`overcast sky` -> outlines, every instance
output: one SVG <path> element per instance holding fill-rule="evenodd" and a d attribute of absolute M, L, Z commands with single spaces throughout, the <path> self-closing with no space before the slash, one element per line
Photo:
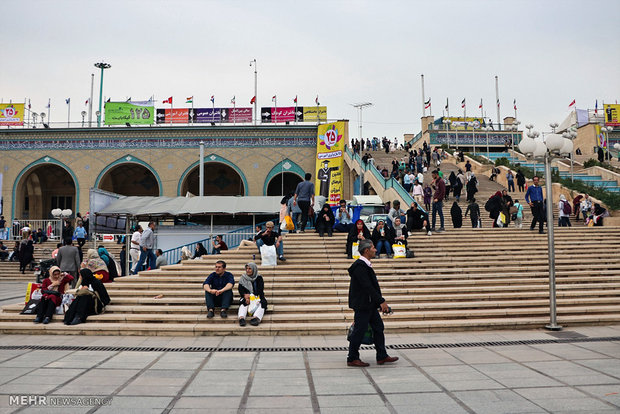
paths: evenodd
<path fill-rule="evenodd" d="M 357 136 L 357 111 L 349 104 L 370 101 L 374 105 L 364 111 L 364 136 L 398 136 L 419 132 L 422 104 L 420 75 L 424 73 L 426 98 L 431 98 L 433 115 L 441 115 L 448 97 L 451 115 L 462 115 L 461 100 L 466 97 L 468 115 L 481 115 L 478 106 L 482 97 L 486 116 L 496 119 L 494 75 L 498 75 L 502 117 L 513 114 L 513 98 L 517 101 L 519 119 L 543 129 L 550 121 L 560 122 L 567 116 L 569 103 L 575 98 L 578 108 L 594 108 L 595 101 L 615 102 L 620 96 L 619 1 L 566 0 L 498 1 L 487 0 L 421 1 L 241 1 L 70 1 L 66 0 L 32 1 L 2 1 L 0 17 L 0 98 L 5 102 L 31 98 L 33 111 L 42 112 L 51 97 L 51 120 L 67 122 L 66 98 L 71 98 L 71 120 L 78 121 L 90 92 L 90 75 L 95 72 L 95 103 L 98 98 L 99 74 L 92 64 L 101 60 L 113 65 L 104 76 L 104 96 L 117 100 L 142 100 L 154 95 L 159 108 L 162 100 L 173 95 L 176 106 L 185 106 L 185 98 L 194 95 L 196 107 L 211 107 L 210 96 L 215 94 L 216 106 L 229 106 L 233 94 L 239 106 L 247 106 L 254 93 L 254 75 L 249 63 L 254 57 L 258 62 L 258 106 L 271 106 L 271 96 L 278 95 L 278 106 L 293 106 L 293 99 L 297 94 L 300 106 L 313 105 L 317 93 L 321 104 L 327 106 L 329 119 L 351 119 L 350 137 Z"/>

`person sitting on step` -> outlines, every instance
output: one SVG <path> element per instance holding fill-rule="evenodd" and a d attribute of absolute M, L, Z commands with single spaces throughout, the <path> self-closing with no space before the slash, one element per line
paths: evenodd
<path fill-rule="evenodd" d="M 252 318 L 249 323 L 254 326 L 258 326 L 262 320 L 267 307 L 267 301 L 264 294 L 264 281 L 262 276 L 258 272 L 257 266 L 254 262 L 250 262 L 245 265 L 245 272 L 240 278 L 238 288 L 240 299 L 238 314 L 239 322 L 239 326 L 246 326 L 246 318 L 251 308 L 253 311 Z M 251 296 L 258 298 L 259 303 L 255 309 L 253 309 L 255 305 L 251 303 Z"/>
<path fill-rule="evenodd" d="M 352 249 L 353 243 L 358 243 L 362 240 L 371 239 L 371 233 L 360 218 L 351 229 L 348 234 L 346 248 L 347 258 L 352 259 Z"/>
<path fill-rule="evenodd" d="M 227 311 L 231 304 L 233 298 L 232 289 L 234 285 L 234 277 L 231 272 L 226 271 L 226 262 L 222 260 L 218 260 L 215 265 L 215 271 L 210 274 L 203 283 L 203 288 L 205 292 L 205 300 L 208 313 L 206 317 L 210 319 L 214 317 L 214 312 L 216 305 L 221 308 L 220 316 L 223 318 L 227 318 Z"/>
<path fill-rule="evenodd" d="M 66 273 L 62 273 L 60 268 L 57 266 L 52 266 L 49 270 L 50 276 L 43 280 L 41 288 L 42 297 L 35 309 L 36 317 L 33 322 L 47 324 L 51 321 L 57 307 L 61 305 L 63 295 L 69 286 L 74 279 L 73 276 Z"/>
<path fill-rule="evenodd" d="M 335 221 L 334 215 L 329 204 L 325 203 L 320 211 L 318 212 L 316 222 L 316 228 L 318 233 L 320 237 L 324 237 L 325 232 L 327 231 L 328 237 L 332 237 L 333 232 L 333 228 Z"/>
<path fill-rule="evenodd" d="M 87 317 L 91 315 L 101 314 L 110 302 L 110 298 L 104 285 L 101 281 L 94 277 L 93 273 L 88 269 L 81 269 L 79 278 L 76 287 L 75 298 L 64 315 L 64 325 L 77 325 L 86 322 Z"/>
<path fill-rule="evenodd" d="M 376 258 L 379 259 L 383 250 L 388 258 L 392 257 L 392 245 L 394 241 L 393 238 L 393 233 L 392 229 L 388 228 L 385 224 L 383 220 L 379 220 L 376 226 L 373 230 L 371 238 L 373 243 L 376 247 Z"/>
<path fill-rule="evenodd" d="M 271 220 L 265 223 L 266 230 L 262 232 L 256 236 L 256 244 L 260 253 L 260 247 L 263 245 L 271 246 L 275 246 L 277 254 L 279 260 L 286 261 L 283 255 L 283 244 L 282 237 L 278 231 L 274 229 L 274 224 Z"/>

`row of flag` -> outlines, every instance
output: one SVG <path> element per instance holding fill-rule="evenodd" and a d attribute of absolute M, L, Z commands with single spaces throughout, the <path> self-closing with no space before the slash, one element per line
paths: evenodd
<path fill-rule="evenodd" d="M 430 98 L 423 104 L 425 105 L 425 109 L 427 109 L 431 108 L 431 98 Z M 466 107 L 466 99 L 464 98 L 461 103 L 461 108 L 465 109 Z M 446 102 L 445 109 L 448 110 L 449 108 L 449 101 L 447 97 Z M 513 104 L 514 111 L 515 110 L 517 110 L 516 99 L 514 99 Z M 482 98 L 478 107 L 480 109 L 484 108 L 483 107 L 483 101 Z M 497 106 L 500 107 L 500 102 L 498 98 L 497 102 Z"/>
<path fill-rule="evenodd" d="M 164 104 L 168 104 L 173 105 L 173 97 L 171 96 L 161 102 Z M 193 96 L 186 98 L 186 103 L 193 104 L 194 100 Z M 253 96 L 250 101 L 250 104 L 254 104 L 256 101 L 256 96 Z M 236 104 L 236 96 L 233 96 L 230 102 L 232 104 Z M 315 104 L 320 106 L 318 94 L 315 99 Z M 215 97 L 213 94 L 210 99 L 213 105 L 215 102 Z M 275 94 L 272 98 L 272 102 L 277 102 L 277 97 Z M 293 103 L 297 104 L 298 98 L 296 95 L 293 99 Z"/>

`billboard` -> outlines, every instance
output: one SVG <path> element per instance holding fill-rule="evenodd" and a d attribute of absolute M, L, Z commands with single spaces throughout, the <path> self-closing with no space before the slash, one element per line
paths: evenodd
<path fill-rule="evenodd" d="M 14 104 L 10 103 L 8 104 L 0 104 L 0 126 L 22 126 L 24 122 L 25 104 L 21 103 Z"/>
<path fill-rule="evenodd" d="M 294 121 L 299 122 L 317 122 L 317 107 L 302 107 L 300 106 L 296 107 L 261 107 L 261 119 L 262 123 L 290 122 Z M 319 106 L 318 111 L 320 115 L 320 121 L 327 121 L 327 113 L 326 106 Z"/>
<path fill-rule="evenodd" d="M 251 107 L 243 108 L 240 108 L 164 108 L 158 108 L 156 118 L 158 124 L 173 124 L 180 123 L 184 124 L 195 123 L 247 123 L 252 122 L 252 118 L 253 112 Z"/>
<path fill-rule="evenodd" d="M 482 126 L 486 126 L 484 119 L 479 117 L 469 117 L 465 118 L 461 117 L 447 117 L 443 118 L 451 121 L 450 126 L 450 130 L 460 130 L 471 129 L 472 127 L 479 128 Z"/>
<path fill-rule="evenodd" d="M 607 126 L 620 126 L 620 117 L 619 119 L 620 111 L 620 104 L 604 104 L 605 124 Z"/>
<path fill-rule="evenodd" d="M 330 205 L 337 205 L 342 197 L 343 185 L 342 175 L 344 146 L 348 141 L 348 131 L 346 131 L 346 122 L 342 121 L 319 125 L 317 133 L 317 146 L 315 193 L 316 196 L 324 196 Z"/>
<path fill-rule="evenodd" d="M 105 111 L 105 118 L 104 123 L 107 125 L 123 125 L 127 123 L 131 124 L 148 125 L 153 124 L 155 116 L 154 106 L 148 101 L 146 102 L 106 102 L 104 107 Z"/>
<path fill-rule="evenodd" d="M 177 124 L 175 123 L 185 124 L 189 123 L 189 113 L 190 109 L 186 108 L 158 108 L 156 115 L 156 123 L 160 124 L 165 123 L 170 123 Z"/>

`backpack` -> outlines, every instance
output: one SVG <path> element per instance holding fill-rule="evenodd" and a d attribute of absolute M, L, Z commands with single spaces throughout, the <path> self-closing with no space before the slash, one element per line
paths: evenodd
<path fill-rule="evenodd" d="M 570 203 L 567 201 L 563 201 L 562 204 L 562 212 L 565 214 L 569 215 L 572 213 L 572 209 Z"/>

